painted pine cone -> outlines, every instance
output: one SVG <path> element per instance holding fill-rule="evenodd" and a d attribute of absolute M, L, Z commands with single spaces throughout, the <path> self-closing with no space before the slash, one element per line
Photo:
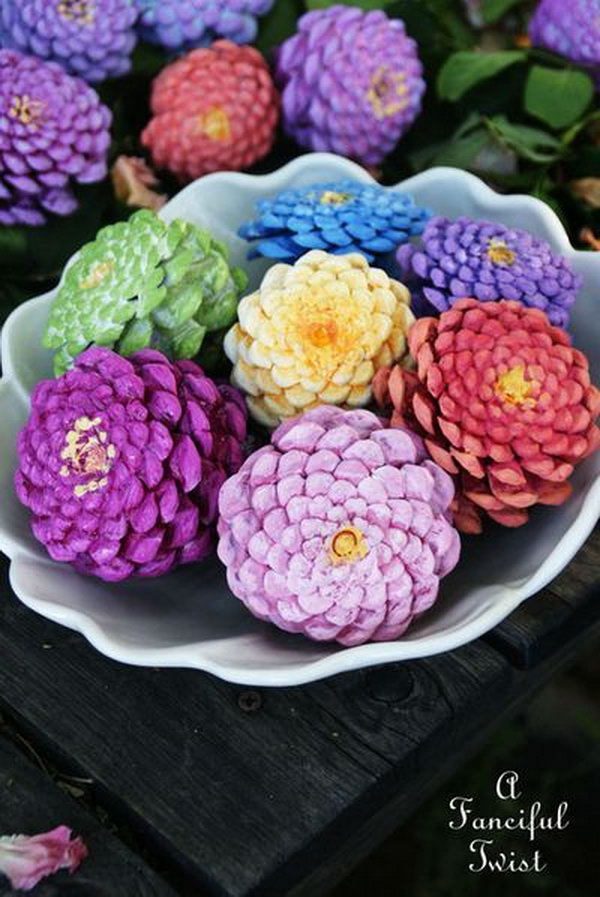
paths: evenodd
<path fill-rule="evenodd" d="M 107 154 L 110 143 L 111 112 L 101 102 L 96 92 L 82 80 L 68 75 L 55 63 L 49 63 L 13 50 L 0 50 L 0 225 L 43 226 L 48 213 L 69 216 L 78 206 L 70 185 L 75 182 L 86 184 L 102 180 L 107 174 Z"/>
<path fill-rule="evenodd" d="M 209 48 L 194 50 L 165 68 L 154 81 L 151 99 L 153 117 L 142 134 L 142 142 L 150 151 L 156 166 L 168 169 L 183 181 L 192 180 L 210 172 L 221 170 L 239 170 L 249 167 L 268 153 L 273 143 L 279 114 L 279 98 L 264 58 L 257 50 L 249 46 L 239 47 L 227 40 L 219 40 Z"/>
<path fill-rule="evenodd" d="M 0 4 L 0 46 L 11 48 L 59 63 L 64 70 L 91 83 L 126 74 L 131 68 L 130 56 L 136 43 L 135 24 L 137 13 L 133 0 L 3 0 Z"/>
<path fill-rule="evenodd" d="M 321 404 L 342 405 L 353 407 L 367 405 L 371 398 L 371 381 L 376 370 L 395 361 L 407 361 L 406 335 L 414 319 L 409 308 L 410 295 L 401 283 L 393 280 L 382 270 L 370 267 L 361 254 L 338 256 L 315 250 L 303 256 L 292 266 L 281 263 L 270 268 L 256 292 L 242 299 L 238 307 L 238 322 L 227 333 L 224 343 L 225 352 L 234 365 L 232 382 L 246 393 L 250 412 L 262 425 L 275 426 L 285 419 Z"/>
<path fill-rule="evenodd" d="M 247 281 L 242 270 L 229 265 L 227 247 L 212 238 L 209 232 L 177 217 L 167 224 L 149 209 L 133 213 L 129 220 L 104 227 L 92 242 L 84 245 L 73 262 L 67 269 L 51 308 L 43 343 L 45 347 L 57 350 L 54 361 L 55 374 L 61 374 L 71 366 L 75 357 L 91 344 L 107 346 L 126 356 L 149 347 L 158 349 L 173 359 L 193 358 L 202 350 L 206 333 L 225 329 L 235 320 L 239 296 Z"/>
<path fill-rule="evenodd" d="M 414 236 L 421 234 L 431 213 L 427 209 L 417 206 L 409 194 L 385 188 L 375 183 L 364 183 L 351 179 L 313 184 L 294 189 L 286 189 L 272 199 L 261 200 L 258 204 L 258 215 L 255 220 L 245 223 L 239 230 L 239 235 L 250 241 L 258 241 L 250 250 L 248 257 L 252 258 L 260 255 L 284 261 L 294 261 L 309 249 L 320 249 L 337 254 L 360 252 L 370 262 L 391 252 Z"/>
<path fill-rule="evenodd" d="M 548 243 L 525 231 L 490 222 L 463 217 L 453 220 L 436 216 L 428 221 L 419 244 L 406 244 L 398 249 L 397 258 L 413 296 L 412 309 L 418 314 L 439 313 L 452 307 L 459 299 L 470 297 L 483 301 L 510 299 L 545 312 L 553 325 L 567 327 L 571 308 L 583 281 L 574 273 L 568 260 L 554 251 Z"/>
<path fill-rule="evenodd" d="M 254 453 L 221 489 L 218 555 L 226 566 L 229 587 L 253 614 L 288 631 L 299 632 L 318 640 L 335 640 L 345 645 L 398 638 L 418 615 L 430 607 L 437 597 L 439 582 L 456 564 L 460 549 L 458 534 L 449 521 L 448 508 L 454 493 L 451 478 L 426 456 L 421 440 L 407 430 L 388 430 L 376 416 L 365 410 L 346 411 L 323 405 L 281 425 L 272 436 L 271 444 Z"/>
<path fill-rule="evenodd" d="M 284 42 L 278 53 L 276 65 L 276 82 L 282 91 L 282 111 L 284 128 L 301 146 L 318 151 L 330 151 L 356 159 L 364 164 L 377 165 L 387 156 L 420 112 L 425 85 L 415 42 L 406 35 L 404 23 L 399 19 L 389 19 L 381 9 L 366 12 L 354 7 L 338 5 L 309 12 L 299 19 L 297 33 Z"/>
<path fill-rule="evenodd" d="M 238 44 L 253 43 L 257 33 L 257 17 L 264 15 L 272 8 L 274 0 L 134 0 L 139 12 L 138 30 L 144 40 L 175 50 L 190 49 L 208 44 L 218 37 L 226 38 Z"/>
<path fill-rule="evenodd" d="M 396 367 L 378 372 L 372 386 L 377 401 L 385 407 L 393 406 L 392 425 L 414 427 L 424 438 L 426 448 L 437 463 L 455 477 L 457 497 L 453 508 L 457 527 L 464 532 L 480 532 L 484 514 L 502 525 L 516 527 L 528 521 L 528 509 L 537 504 L 558 505 L 566 500 L 572 489 L 567 481 L 577 463 L 595 450 L 600 440 L 600 432 L 595 422 L 600 406 L 600 392 L 591 385 L 587 358 L 571 346 L 566 332 L 550 324 L 544 312 L 526 308 L 515 301 L 483 302 L 466 298 L 438 318 L 421 318 L 409 334 L 409 348 L 417 363 L 416 374 Z"/>
<path fill-rule="evenodd" d="M 540 0 L 529 25 L 529 35 L 533 45 L 547 49 L 583 67 L 589 68 L 598 88 L 600 86 L 600 9 L 597 0 L 569 0 L 568 5 L 562 0 Z"/>
<path fill-rule="evenodd" d="M 56 380 L 41 381 L 33 392 L 31 417 L 18 439 L 19 464 L 15 479 L 18 497 L 32 512 L 32 530 L 54 560 L 72 563 L 78 571 L 113 582 L 133 576 L 163 575 L 175 566 L 204 558 L 213 546 L 218 492 L 225 479 L 239 468 L 243 458 L 241 444 L 247 431 L 243 399 L 229 386 L 218 387 L 191 361 L 172 363 L 161 353 L 148 349 L 127 360 L 104 348 L 91 348 L 78 357 L 75 368 Z"/>

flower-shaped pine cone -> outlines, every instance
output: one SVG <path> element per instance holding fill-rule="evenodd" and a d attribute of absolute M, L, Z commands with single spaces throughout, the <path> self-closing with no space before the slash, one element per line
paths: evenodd
<path fill-rule="evenodd" d="M 154 212 L 143 210 L 133 214 L 129 220 L 102 228 L 94 241 L 84 246 L 67 269 L 51 309 L 44 341 L 46 347 L 56 349 L 55 372 L 61 373 L 68 369 L 77 355 L 91 344 L 107 346 L 126 356 L 151 346 L 176 359 L 195 357 L 200 350 L 206 333 L 225 329 L 235 319 L 239 296 L 247 281 L 242 271 L 229 265 L 227 248 L 207 232 L 179 218 L 165 224 Z"/>
<path fill-rule="evenodd" d="M 438 318 L 422 318 L 411 328 L 409 347 L 418 367 L 414 374 L 396 367 L 378 372 L 372 386 L 377 401 L 386 408 L 392 406 L 391 426 L 411 426 L 421 434 L 432 458 L 456 479 L 456 498 L 453 508 L 457 527 L 464 532 L 480 532 L 484 515 L 505 526 L 520 526 L 528 520 L 528 509 L 537 504 L 558 505 L 566 500 L 572 489 L 567 481 L 577 463 L 594 451 L 600 442 L 600 432 L 595 422 L 600 406 L 600 393 L 591 383 L 587 358 L 571 345 L 566 332 L 550 324 L 544 312 L 526 308 L 515 301 L 484 302 L 464 298 Z"/>
<path fill-rule="evenodd" d="M 397 258 L 413 296 L 413 309 L 418 314 L 439 313 L 452 307 L 459 299 L 473 297 L 481 301 L 513 300 L 545 312 L 552 324 L 563 327 L 568 325 L 570 311 L 582 283 L 565 257 L 555 252 L 547 242 L 525 231 L 507 227 L 497 223 L 463 217 L 453 220 L 437 216 L 427 223 L 420 243 L 401 246 L 397 253 Z"/>
<path fill-rule="evenodd" d="M 141 37 L 148 42 L 162 45 L 173 50 L 191 49 L 209 44 L 218 37 L 229 39 L 237 44 L 252 43 L 256 37 L 258 25 L 257 17 L 264 15 L 272 8 L 274 0 L 134 0 L 139 10 L 138 29 Z"/>
<path fill-rule="evenodd" d="M 3 0 L 0 4 L 0 46 L 9 47 L 34 56 L 59 63 L 64 70 L 91 83 L 126 74 L 131 68 L 130 56 L 136 43 L 135 23 L 137 11 L 132 0 Z"/>
<path fill-rule="evenodd" d="M 104 348 L 91 348 L 78 357 L 75 368 L 57 379 L 39 382 L 33 394 L 31 416 L 18 441 L 19 464 L 15 479 L 18 498 L 32 511 L 32 530 L 54 560 L 72 563 L 78 571 L 115 582 L 132 576 L 158 576 L 177 566 L 206 557 L 213 545 L 219 490 L 226 478 L 238 469 L 243 460 L 242 445 L 246 432 L 246 417 L 242 398 L 229 386 L 218 387 L 191 361 L 172 363 L 158 351 L 146 350 L 127 360 Z"/>
<path fill-rule="evenodd" d="M 563 0 L 540 0 L 530 21 L 529 34 L 533 46 L 545 48 L 577 64 L 589 68 L 598 88 L 600 86 L 600 26 L 599 9 L 597 0 L 572 0 L 566 5 Z"/>
<path fill-rule="evenodd" d="M 409 308 L 410 295 L 401 283 L 393 280 L 382 270 L 370 267 L 361 254 L 336 255 L 314 250 L 305 254 L 292 266 L 281 263 L 270 268 L 257 291 L 241 300 L 238 309 L 239 321 L 227 333 L 224 343 L 225 352 L 233 364 L 232 382 L 246 393 L 250 413 L 261 423 L 272 427 L 304 410 L 323 404 L 357 407 L 367 405 L 371 398 L 371 382 L 375 371 L 393 361 L 408 362 L 406 336 L 414 319 Z"/>
<path fill-rule="evenodd" d="M 446 513 L 454 493 L 451 478 L 426 456 L 421 440 L 407 430 L 388 430 L 376 416 L 365 410 L 347 411 L 324 405 L 281 425 L 273 434 L 271 444 L 254 453 L 221 489 L 218 554 L 226 567 L 229 587 L 253 614 L 288 631 L 302 633 L 316 640 L 335 640 L 345 645 L 398 638 L 418 615 L 431 606 L 437 597 L 439 580 L 456 565 L 460 549 L 459 538 Z"/>
<path fill-rule="evenodd" d="M 409 194 L 383 188 L 377 184 L 366 184 L 350 179 L 339 181 L 313 184 L 295 189 L 287 189 L 272 199 L 263 200 L 258 203 L 258 217 L 240 228 L 239 235 L 250 241 L 260 241 L 249 251 L 249 258 L 261 256 L 292 262 L 309 249 L 320 249 L 337 254 L 361 252 L 369 262 L 392 251 L 415 235 L 421 234 L 431 213 L 417 205 Z"/>
<path fill-rule="evenodd" d="M 82 80 L 66 74 L 58 64 L 23 55 L 15 50 L 0 50 L 0 225 L 19 225 L 38 226 L 45 223 L 47 214 L 68 215 L 77 209 L 77 201 L 71 190 L 71 183 L 87 184 L 102 180 L 107 174 L 106 156 L 110 143 L 111 112 L 101 102 L 96 92 Z"/>
<path fill-rule="evenodd" d="M 332 151 L 369 165 L 379 165 L 390 152 L 420 112 L 425 85 L 415 42 L 407 36 L 404 24 L 400 19 L 389 19 L 382 10 L 364 11 L 354 7 L 337 5 L 326 9 L 309 12 L 299 19 L 297 33 L 285 41 L 278 52 L 275 75 L 282 92 L 282 112 L 284 128 L 301 146 L 317 151 Z"/>
<path fill-rule="evenodd" d="M 257 50 L 250 46 L 239 47 L 228 40 L 219 40 L 206 49 L 194 50 L 165 68 L 153 82 L 151 100 L 153 117 L 142 134 L 142 142 L 150 151 L 156 166 L 168 169 L 183 181 L 192 180 L 210 172 L 221 170 L 240 170 L 248 167 L 267 154 L 273 144 L 279 113 L 279 99 L 265 60 Z"/>

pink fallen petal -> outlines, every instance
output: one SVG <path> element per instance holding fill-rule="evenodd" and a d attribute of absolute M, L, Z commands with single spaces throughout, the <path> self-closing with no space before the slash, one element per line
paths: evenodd
<path fill-rule="evenodd" d="M 75 871 L 88 854 L 88 850 L 80 836 L 71 840 L 71 829 L 62 825 L 50 831 L 33 836 L 21 835 L 0 836 L 0 872 L 7 876 L 14 889 L 31 890 L 42 879 L 62 869 L 67 869 L 71 873 Z"/>

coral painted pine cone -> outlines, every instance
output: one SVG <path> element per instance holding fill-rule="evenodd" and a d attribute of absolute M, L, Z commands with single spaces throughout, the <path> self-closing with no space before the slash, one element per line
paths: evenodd
<path fill-rule="evenodd" d="M 600 406 L 600 392 L 591 384 L 587 357 L 571 346 L 568 334 L 551 324 L 543 311 L 526 308 L 514 301 L 486 302 L 464 298 L 438 318 L 421 318 L 409 334 L 409 348 L 417 363 L 417 372 L 408 372 L 397 366 L 377 372 L 372 388 L 379 404 L 392 410 L 391 426 L 409 426 L 419 431 L 432 458 L 456 479 L 457 495 L 453 508 L 457 527 L 464 532 L 480 532 L 484 515 L 505 526 L 520 526 L 528 520 L 528 509 L 537 504 L 557 505 L 565 501 L 572 490 L 568 480 L 576 464 L 594 451 L 600 442 L 600 432 L 595 422 Z"/>

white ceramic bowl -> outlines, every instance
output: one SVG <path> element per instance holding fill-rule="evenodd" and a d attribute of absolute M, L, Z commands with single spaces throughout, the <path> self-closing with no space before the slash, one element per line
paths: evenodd
<path fill-rule="evenodd" d="M 233 682 L 268 685 L 291 685 L 378 663 L 421 657 L 450 650 L 482 635 L 555 577 L 575 554 L 593 528 L 600 510 L 600 452 L 579 467 L 573 479 L 574 491 L 569 501 L 559 508 L 536 508 L 525 527 L 467 540 L 458 569 L 443 582 L 439 601 L 399 641 L 346 648 L 314 643 L 301 636 L 286 634 L 255 620 L 228 591 L 223 570 L 216 558 L 155 580 L 140 580 L 114 585 L 78 575 L 70 567 L 52 562 L 30 532 L 27 512 L 17 501 L 13 487 L 16 435 L 27 418 L 30 393 L 37 380 L 51 375 L 50 354 L 39 347 L 53 293 L 49 293 L 22 305 L 10 317 L 1 336 L 4 377 L 0 384 L 0 549 L 11 557 L 10 577 L 13 589 L 25 604 L 46 617 L 81 632 L 101 653 L 131 664 L 199 668 Z M 526 196 L 501 196 L 468 172 L 438 167 L 391 188 L 411 191 L 418 202 L 448 216 L 469 215 L 527 229 L 569 257 L 586 283 L 571 316 L 574 342 L 589 355 L 598 381 L 600 334 L 600 254 L 574 251 L 556 215 L 544 203 Z M 349 176 L 367 182 L 372 179 L 361 167 L 328 153 L 301 156 L 282 169 L 265 177 L 226 172 L 210 175 L 188 186 L 163 209 L 165 219 L 179 216 L 209 227 L 231 247 L 234 260 L 248 269 L 254 287 L 268 264 L 263 259 L 246 264 L 247 244 L 235 235 L 239 224 L 252 216 L 255 202 L 287 187 Z"/>

